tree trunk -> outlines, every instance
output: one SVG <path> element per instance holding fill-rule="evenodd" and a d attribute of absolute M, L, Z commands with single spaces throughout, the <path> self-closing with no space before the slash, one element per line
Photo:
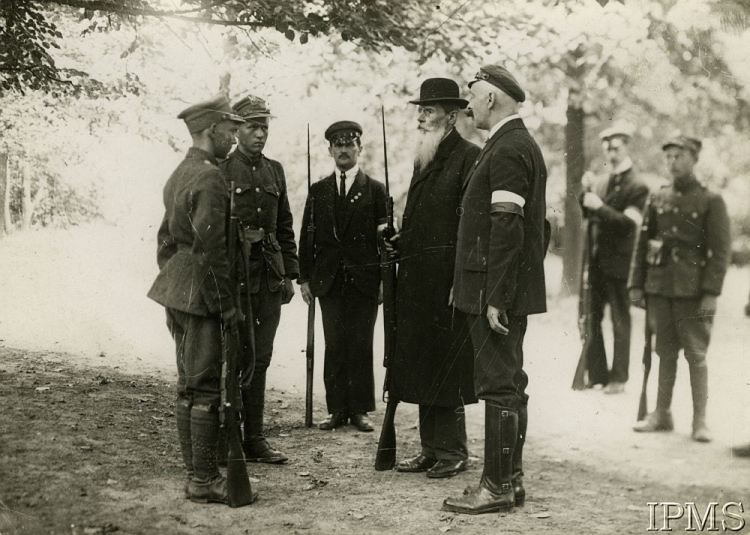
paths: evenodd
<path fill-rule="evenodd" d="M 584 111 L 582 107 L 581 96 L 579 89 L 571 89 L 569 94 L 567 112 L 567 123 L 565 129 L 566 157 L 566 187 L 563 244 L 563 284 L 573 296 L 579 293 L 581 264 L 581 239 L 582 215 L 579 200 L 582 188 L 581 184 L 585 166 L 584 141 Z"/>
<path fill-rule="evenodd" d="M 9 200 L 10 180 L 10 170 L 8 153 L 0 152 L 0 238 L 8 233 L 11 225 L 10 218 Z"/>
<path fill-rule="evenodd" d="M 21 171 L 23 193 L 22 212 L 22 229 L 27 230 L 30 228 L 33 208 L 31 194 L 31 178 L 28 167 L 24 162 L 20 165 Z"/>

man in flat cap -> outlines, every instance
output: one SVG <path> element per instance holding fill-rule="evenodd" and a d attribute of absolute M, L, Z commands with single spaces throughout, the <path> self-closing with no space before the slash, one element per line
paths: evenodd
<path fill-rule="evenodd" d="M 655 350 L 659 357 L 659 386 L 655 411 L 633 428 L 639 432 L 672 431 L 674 426 L 670 409 L 679 353 L 683 351 L 689 367 L 693 404 L 692 438 L 700 443 L 712 440 L 705 421 L 708 395 L 708 374 L 706 357 L 714 315 L 731 254 L 730 224 L 725 203 L 720 195 L 709 190 L 699 182 L 693 171 L 701 149 L 700 140 L 685 136 L 675 136 L 662 146 L 672 182 L 655 193 L 648 203 L 634 252 L 628 286 L 634 301 L 641 301 L 645 294 L 647 313 L 651 329 L 655 334 Z"/>
<path fill-rule="evenodd" d="M 429 478 L 451 477 L 468 468 L 468 455 L 464 404 L 477 402 L 473 390 L 473 354 L 465 313 L 452 309 L 450 292 L 452 287 L 461 196 L 464 180 L 481 149 L 463 138 L 455 127 L 459 112 L 468 105 L 468 101 L 459 97 L 459 87 L 452 79 L 430 78 L 422 82 L 419 99 L 409 102 L 417 106 L 417 127 L 413 174 L 403 215 L 401 231 L 391 240 L 398 252 L 398 287 L 396 309 L 397 326 L 396 349 L 392 372 L 393 381 L 390 393 L 397 400 L 419 404 L 419 424 L 421 451 L 414 457 L 402 461 L 395 467 L 398 472 L 425 472 Z"/>
<path fill-rule="evenodd" d="M 484 469 L 479 485 L 459 497 L 445 499 L 443 508 L 449 511 L 472 514 L 510 510 L 524 503 L 522 455 L 527 426 L 528 378 L 523 369 L 523 344 L 528 315 L 547 311 L 543 260 L 549 238 L 549 226 L 545 218 L 547 173 L 541 150 L 526 128 L 517 112 L 519 103 L 525 101 L 525 94 L 513 76 L 503 66 L 491 65 L 482 68 L 471 84 L 471 108 L 476 128 L 489 130 L 489 137 L 466 180 L 459 226 L 453 290 L 454 306 L 468 315 L 474 354 L 474 385 L 477 398 L 485 400 L 485 446 Z"/>
<path fill-rule="evenodd" d="M 254 323 L 255 347 L 254 363 L 248 340 L 244 340 L 243 364 L 250 380 L 241 385 L 244 413 L 244 426 L 243 448 L 248 462 L 282 463 L 288 460 L 283 453 L 271 447 L 263 433 L 266 377 L 272 356 L 275 336 L 280 320 L 282 304 L 289 303 L 294 294 L 292 281 L 298 277 L 299 269 L 292 214 L 288 198 L 284 169 L 279 162 L 266 157 L 263 152 L 268 136 L 271 113 L 263 99 L 250 95 L 233 104 L 233 110 L 247 122 L 239 126 L 237 149 L 220 165 L 226 175 L 228 187 L 233 187 L 236 214 L 239 218 L 243 236 L 243 250 L 248 261 L 249 271 L 245 277 L 243 262 L 239 265 L 242 311 L 251 306 Z"/>
<path fill-rule="evenodd" d="M 591 332 L 585 334 L 589 338 L 583 349 L 587 354 L 582 356 L 587 365 L 588 375 L 588 388 L 600 383 L 605 386 L 604 392 L 610 394 L 622 393 L 628 378 L 631 330 L 631 323 L 627 285 L 628 270 L 636 235 L 642 222 L 641 214 L 648 194 L 648 187 L 636 177 L 628 151 L 631 130 L 627 124 L 619 123 L 603 131 L 600 135 L 609 173 L 588 185 L 582 198 L 583 214 L 588 220 L 588 234 L 585 246 L 588 259 L 588 277 L 592 318 L 588 325 Z M 612 368 L 609 372 L 601 325 L 604 318 L 605 305 L 609 305 L 614 337 Z"/>
<path fill-rule="evenodd" d="M 238 314 L 233 305 L 233 281 L 230 280 L 230 260 L 227 255 L 226 223 L 229 207 L 229 200 L 222 171 L 218 168 L 218 159 L 226 157 L 234 143 L 238 124 L 245 122 L 234 113 L 225 97 L 221 95 L 184 110 L 178 117 L 184 120 L 192 137 L 193 144 L 183 161 L 172 174 L 164 188 L 165 215 L 159 229 L 157 259 L 160 272 L 147 296 L 166 307 L 167 324 L 176 344 L 176 357 L 178 373 L 178 396 L 175 413 L 181 449 L 189 480 L 185 491 L 187 497 L 196 502 L 227 502 L 227 484 L 217 467 L 217 443 L 219 435 L 220 380 L 222 361 L 222 329 L 235 328 Z"/>
<path fill-rule="evenodd" d="M 308 228 L 311 207 L 314 202 L 315 251 L 308 250 L 307 241 L 303 239 L 300 245 L 300 285 L 303 298 L 308 305 L 313 296 L 318 298 L 322 314 L 325 342 L 324 379 L 329 417 L 318 426 L 323 430 L 331 430 L 351 422 L 359 431 L 368 432 L 375 430 L 367 413 L 375 409 L 373 363 L 373 338 L 378 306 L 382 298 L 378 245 L 378 230 L 386 225 L 385 187 L 382 183 L 373 179 L 358 167 L 358 159 L 361 149 L 362 126 L 352 121 L 338 121 L 324 131 L 336 169 L 331 175 L 313 184 L 304 211 L 302 228 Z"/>

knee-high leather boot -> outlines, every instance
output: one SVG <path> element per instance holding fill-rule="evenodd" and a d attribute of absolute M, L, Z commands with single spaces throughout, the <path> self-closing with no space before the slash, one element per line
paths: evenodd
<path fill-rule="evenodd" d="M 264 420 L 266 371 L 261 372 L 256 370 L 251 382 L 250 388 L 242 391 L 244 419 L 244 431 L 243 448 L 247 462 L 259 462 L 276 464 L 285 463 L 289 459 L 281 452 L 272 448 L 263 434 Z"/>
<path fill-rule="evenodd" d="M 705 361 L 694 364 L 691 363 L 689 368 L 693 403 L 693 413 L 692 436 L 693 440 L 700 442 L 710 442 L 712 437 L 706 425 L 706 411 L 708 396 L 708 373 Z"/>
<path fill-rule="evenodd" d="M 193 405 L 191 412 L 191 424 L 192 458 L 194 474 L 188 488 L 190 501 L 205 503 L 209 502 L 226 503 L 228 499 L 226 478 L 220 474 L 217 461 L 217 447 L 219 431 L 219 413 L 206 405 Z"/>
<path fill-rule="evenodd" d="M 513 468 L 513 453 L 518 435 L 518 414 L 516 410 L 486 402 L 485 407 L 485 464 L 479 487 L 465 491 L 463 496 L 456 498 L 447 498 L 443 504 L 443 509 L 452 512 L 468 514 L 477 514 L 508 511 L 514 507 L 515 501 L 512 482 Z"/>
<path fill-rule="evenodd" d="M 677 358 L 660 358 L 659 369 L 657 402 L 655 411 L 651 413 L 642 421 L 637 423 L 633 429 L 638 432 L 672 431 L 674 427 L 671 411 L 671 406 L 673 390 L 676 378 L 677 368 Z"/>
<path fill-rule="evenodd" d="M 518 433 L 512 459 L 513 469 L 512 482 L 515 499 L 515 505 L 519 507 L 524 505 L 526 493 L 523 484 L 523 449 L 525 442 L 528 420 L 528 411 L 526 406 L 521 406 L 518 411 Z"/>

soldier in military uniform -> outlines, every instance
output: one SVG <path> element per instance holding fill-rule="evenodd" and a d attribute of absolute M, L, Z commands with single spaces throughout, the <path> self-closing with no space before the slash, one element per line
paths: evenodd
<path fill-rule="evenodd" d="M 604 179 L 592 184 L 582 199 L 584 217 L 588 218 L 591 243 L 587 244 L 590 252 L 589 281 L 591 293 L 592 319 L 592 332 L 587 335 L 591 337 L 584 349 L 588 354 L 584 356 L 588 371 L 588 387 L 598 384 L 605 385 L 604 392 L 611 394 L 622 393 L 628 378 L 630 350 L 631 326 L 627 281 L 630 261 L 637 232 L 642 222 L 641 213 L 648 195 L 648 187 L 636 177 L 627 149 L 631 134 L 626 124 L 618 124 L 602 132 L 600 137 L 610 171 Z M 611 372 L 608 368 L 601 325 L 607 303 L 610 307 L 614 338 L 614 345 Z"/>
<path fill-rule="evenodd" d="M 475 514 L 509 510 L 524 503 L 526 493 L 522 481 L 522 456 L 527 426 L 528 378 L 523 369 L 523 345 L 528 315 L 547 311 L 543 261 L 549 236 L 546 218 L 546 168 L 540 149 L 517 112 L 519 103 L 525 100 L 525 93 L 511 73 L 499 65 L 483 66 L 471 84 L 471 108 L 476 128 L 489 130 L 489 138 L 468 175 L 462 202 L 463 214 L 459 223 L 453 294 L 456 308 L 468 315 L 474 354 L 474 386 L 477 398 L 485 400 L 485 447 L 484 470 L 478 487 L 470 489 L 463 496 L 445 499 L 443 509 L 453 512 Z"/>
<path fill-rule="evenodd" d="M 160 272 L 149 292 L 149 297 L 166 307 L 168 327 L 175 341 L 178 376 L 178 396 L 175 412 L 181 449 L 189 480 L 185 491 L 187 497 L 196 502 L 227 502 L 226 479 L 220 474 L 217 464 L 217 444 L 219 432 L 220 382 L 222 359 L 221 344 L 222 328 L 234 328 L 238 315 L 233 305 L 230 263 L 227 254 L 226 222 L 229 208 L 229 198 L 217 159 L 226 157 L 234 143 L 238 124 L 245 122 L 233 113 L 226 98 L 222 95 L 190 107 L 178 115 L 184 120 L 192 137 L 193 144 L 183 161 L 172 174 L 164 188 L 165 215 L 158 232 L 158 248 L 157 259 Z"/>
<path fill-rule="evenodd" d="M 656 410 L 633 428 L 639 432 L 672 431 L 673 423 L 670 409 L 676 374 L 679 351 L 683 350 L 689 366 L 693 403 L 692 439 L 701 442 L 710 442 L 711 436 L 706 425 L 706 409 L 708 394 L 708 374 L 706 357 L 714 315 L 731 254 L 730 224 L 725 203 L 720 195 L 707 189 L 696 178 L 694 170 L 702 145 L 698 139 L 679 135 L 662 145 L 673 182 L 653 195 L 645 211 L 644 221 L 634 252 L 629 282 L 632 300 L 639 301 L 645 296 L 649 324 L 656 337 L 655 349 L 660 359 Z"/>
<path fill-rule="evenodd" d="M 292 299 L 294 292 L 292 281 L 299 276 L 297 251 L 284 171 L 281 164 L 264 156 L 262 152 L 268 138 L 269 122 L 272 116 L 264 100 L 254 96 L 247 96 L 233 105 L 234 111 L 246 121 L 239 128 L 237 149 L 221 165 L 229 184 L 234 183 L 235 214 L 239 217 L 244 237 L 243 249 L 247 254 L 249 269 L 247 274 L 241 269 L 241 301 L 244 311 L 251 305 L 255 337 L 255 359 L 253 363 L 246 339 L 243 365 L 250 380 L 241 385 L 244 410 L 244 427 L 243 448 L 248 462 L 282 463 L 288 460 L 286 456 L 270 446 L 263 433 L 266 374 L 272 358 L 274 340 L 280 319 L 281 307 Z"/>
<path fill-rule="evenodd" d="M 461 195 L 464 181 L 480 150 L 477 146 L 462 138 L 455 126 L 458 114 L 469 102 L 459 97 L 459 87 L 452 79 L 430 78 L 422 84 L 419 99 L 410 102 L 418 106 L 418 125 L 414 172 L 408 192 L 401 231 L 391 241 L 396 245 L 399 257 L 397 302 L 396 307 L 397 329 L 396 348 L 392 371 L 393 382 L 390 394 L 400 401 L 419 404 L 419 423 L 421 450 L 417 456 L 401 461 L 395 468 L 400 472 L 425 472 L 429 478 L 452 477 L 469 467 L 464 405 L 477 402 L 473 390 L 473 353 L 465 314 L 452 308 L 450 301 Z"/>
<path fill-rule="evenodd" d="M 315 251 L 308 250 L 306 239 L 300 243 L 300 287 L 305 303 L 317 296 L 321 308 L 325 340 L 324 379 L 329 417 L 318 426 L 323 430 L 331 430 L 351 422 L 359 431 L 370 432 L 375 430 L 367 413 L 375 409 L 373 362 L 373 338 L 378 306 L 382 299 L 378 244 L 378 230 L 386 225 L 385 186 L 359 169 L 358 160 L 361 149 L 362 126 L 352 121 L 339 121 L 331 125 L 324 134 L 329 143 L 329 151 L 335 162 L 335 170 L 331 175 L 313 184 L 305 207 L 302 228 L 308 228 L 311 207 L 314 203 Z"/>

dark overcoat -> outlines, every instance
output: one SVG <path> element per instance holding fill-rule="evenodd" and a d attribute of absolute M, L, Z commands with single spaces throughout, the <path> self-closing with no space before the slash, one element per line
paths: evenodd
<path fill-rule="evenodd" d="M 449 295 L 452 286 L 460 203 L 463 181 L 481 149 L 462 138 L 454 128 L 441 143 L 433 160 L 423 170 L 415 170 L 408 193 L 398 248 L 399 260 L 396 313 L 398 326 L 393 375 L 393 395 L 401 401 L 450 407 L 476 402 L 473 387 L 473 352 L 465 315 L 449 306 Z"/>
<path fill-rule="evenodd" d="M 378 226 L 386 222 L 385 187 L 382 183 L 371 178 L 360 169 L 347 195 L 344 206 L 339 208 L 345 212 L 341 221 L 337 223 L 336 208 L 338 196 L 335 173 L 312 185 L 303 216 L 299 253 L 300 269 L 299 283 L 309 282 L 312 293 L 317 297 L 327 294 L 337 276 L 343 271 L 361 293 L 368 296 L 377 296 L 381 279 L 378 243 Z M 309 250 L 306 234 L 313 208 L 314 208 L 315 242 L 315 251 Z"/>
<path fill-rule="evenodd" d="M 548 242 L 548 225 L 545 218 L 547 171 L 540 148 L 529 133 L 521 119 L 517 118 L 506 123 L 487 141 L 468 177 L 462 203 L 463 214 L 459 225 L 454 284 L 455 306 L 466 313 L 478 315 L 486 313 L 488 304 L 517 316 L 546 312 L 546 294 L 543 262 Z M 501 200 L 509 197 L 523 199 L 523 207 Z"/>
<path fill-rule="evenodd" d="M 226 242 L 226 223 L 229 206 L 229 197 L 222 173 L 215 158 L 204 151 L 193 147 L 167 181 L 163 194 L 165 214 L 158 232 L 158 245 L 157 258 L 160 271 L 147 296 L 166 307 L 200 316 L 216 315 L 233 308 L 230 273 Z"/>

